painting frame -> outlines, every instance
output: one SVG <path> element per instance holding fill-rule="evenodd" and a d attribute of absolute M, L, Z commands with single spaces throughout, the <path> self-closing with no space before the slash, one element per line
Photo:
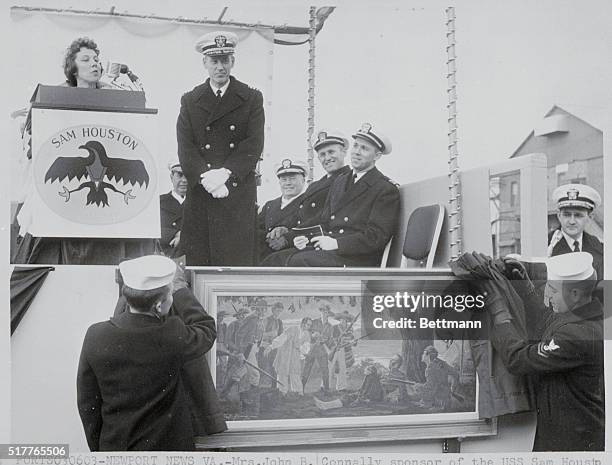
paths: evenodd
<path fill-rule="evenodd" d="M 200 449 L 230 448 L 245 447 L 252 448 L 316 444 L 446 439 L 497 435 L 497 419 L 480 419 L 478 415 L 478 403 L 476 399 L 474 412 L 450 413 L 430 413 L 423 415 L 391 415 L 309 419 L 228 421 L 228 432 L 198 439 L 196 445 Z M 209 313 L 216 318 L 217 298 L 227 296 L 290 296 L 313 295 L 319 296 L 360 295 L 363 280 L 455 280 L 449 269 L 426 270 L 422 269 L 403 270 L 333 269 L 329 268 L 311 269 L 215 269 L 202 267 L 192 269 L 192 282 L 194 293 Z M 217 343 L 207 355 L 214 379 L 215 374 Z"/>

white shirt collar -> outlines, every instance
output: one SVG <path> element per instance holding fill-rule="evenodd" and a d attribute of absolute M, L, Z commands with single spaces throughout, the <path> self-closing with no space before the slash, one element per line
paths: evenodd
<path fill-rule="evenodd" d="M 304 187 L 300 193 L 294 197 L 293 197 L 290 199 L 285 199 L 285 198 L 281 196 L 281 210 L 285 208 L 288 205 L 294 200 L 300 196 L 301 194 L 305 192 L 306 188 L 306 186 L 304 186 Z"/>
<path fill-rule="evenodd" d="M 584 250 L 583 249 L 583 233 L 581 233 L 579 237 L 576 239 L 571 238 L 571 237 L 564 232 L 562 231 L 563 236 L 565 239 L 568 245 L 573 252 L 574 248 L 574 244 L 575 240 L 577 240 L 579 244 L 580 251 Z"/>
<path fill-rule="evenodd" d="M 355 178 L 355 182 L 359 181 L 364 175 L 372 169 L 375 167 L 373 166 L 367 170 L 362 171 L 360 172 L 356 172 L 353 168 L 352 170 L 352 174 Z"/>
<path fill-rule="evenodd" d="M 226 84 L 219 88 L 214 86 L 211 79 L 210 81 L 209 79 L 209 84 L 214 95 L 216 96 L 218 90 L 221 90 L 221 95 L 222 97 L 225 93 L 229 85 L 230 81 L 229 78 L 228 80 L 226 83 Z"/>
<path fill-rule="evenodd" d="M 173 190 L 171 193 L 174 198 L 182 205 L 185 199 L 185 197 L 182 197 L 180 196 Z"/>

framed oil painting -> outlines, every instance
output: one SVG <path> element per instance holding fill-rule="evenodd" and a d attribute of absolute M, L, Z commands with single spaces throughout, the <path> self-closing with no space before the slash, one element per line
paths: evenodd
<path fill-rule="evenodd" d="M 322 273 L 318 270 L 246 271 L 211 271 L 203 269 L 194 273 L 194 291 L 207 310 L 217 321 L 217 342 L 209 354 L 209 363 L 229 428 L 228 432 L 206 438 L 207 447 L 219 440 L 220 446 L 261 446 L 334 442 L 380 441 L 434 438 L 449 438 L 496 434 L 496 422 L 479 420 L 477 379 L 468 341 L 391 339 L 374 341 L 366 332 L 362 320 L 362 281 L 373 277 L 357 270 Z M 451 279 L 449 273 L 442 271 L 428 272 L 414 271 L 413 279 Z M 406 280 L 405 270 L 400 276 Z"/>

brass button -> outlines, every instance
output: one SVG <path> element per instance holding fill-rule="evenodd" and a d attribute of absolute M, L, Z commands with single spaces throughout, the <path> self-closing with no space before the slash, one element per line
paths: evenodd
<path fill-rule="evenodd" d="M 314 202 L 312 203 L 311 204 L 312 209 L 313 208 L 316 207 L 316 203 Z"/>
<path fill-rule="evenodd" d="M 333 220 L 335 219 L 335 215 L 331 215 L 330 219 Z"/>
<path fill-rule="evenodd" d="M 208 131 L 212 130 L 211 129 L 211 127 L 210 126 L 206 126 L 205 130 Z"/>
<path fill-rule="evenodd" d="M 349 218 L 348 217 L 344 217 L 344 221 L 347 222 L 349 221 Z"/>
<path fill-rule="evenodd" d="M 229 127 L 230 131 L 234 131 L 235 129 L 235 125 L 230 125 Z"/>
<path fill-rule="evenodd" d="M 301 223 L 300 219 L 299 221 L 298 219 L 297 224 L 300 225 Z"/>
<path fill-rule="evenodd" d="M 303 204 L 300 204 L 299 207 L 301 210 L 303 208 Z"/>
<path fill-rule="evenodd" d="M 235 147 L 234 143 L 230 143 L 229 146 L 230 149 L 233 149 Z"/>
<path fill-rule="evenodd" d="M 209 163 L 207 163 L 207 168 L 211 169 L 209 168 L 211 168 L 211 164 Z"/>
<path fill-rule="evenodd" d="M 211 148 L 210 144 L 206 144 L 205 147 L 206 150 L 209 150 Z"/>
<path fill-rule="evenodd" d="M 343 234 L 344 232 L 343 228 L 342 230 L 341 228 L 339 231 L 340 234 Z"/>
<path fill-rule="evenodd" d="M 174 228 L 176 226 L 176 222 L 173 222 L 172 225 Z"/>
<path fill-rule="evenodd" d="M 235 182 L 233 182 L 232 185 L 233 187 L 237 187 L 239 185 Z"/>

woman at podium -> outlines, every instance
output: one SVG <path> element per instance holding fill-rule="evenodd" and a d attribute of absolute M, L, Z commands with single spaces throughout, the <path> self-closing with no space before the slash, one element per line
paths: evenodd
<path fill-rule="evenodd" d="M 127 258 L 133 258 L 158 252 L 160 248 L 157 239 L 124 239 L 90 238 L 38 237 L 32 235 L 28 229 L 34 214 L 28 206 L 28 193 L 34 191 L 35 187 L 31 181 L 26 188 L 25 200 L 18 207 L 18 214 L 16 215 L 19 231 L 15 253 L 12 258 L 13 263 L 100 265 L 114 265 Z M 100 61 L 100 52 L 96 43 L 86 36 L 73 41 L 68 48 L 64 57 L 63 67 L 66 80 L 58 86 L 62 87 L 104 89 L 143 90 L 136 76 L 131 74 L 125 65 L 116 65 L 115 75 L 105 74 Z M 28 114 L 22 133 L 24 150 L 30 162 L 32 157 L 31 138 L 31 114 Z"/>

